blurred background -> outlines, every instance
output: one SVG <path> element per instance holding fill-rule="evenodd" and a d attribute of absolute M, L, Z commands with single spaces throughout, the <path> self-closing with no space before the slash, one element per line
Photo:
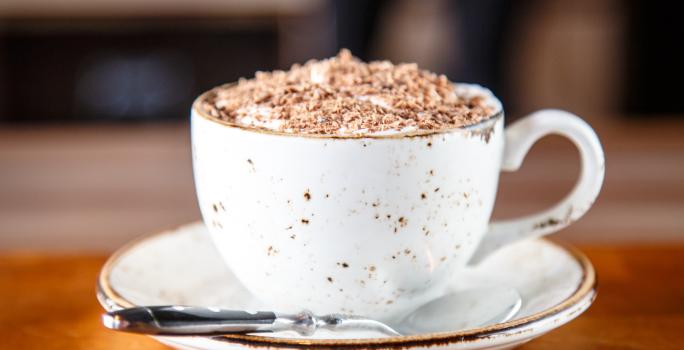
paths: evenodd
<path fill-rule="evenodd" d="M 387 59 L 396 62 L 416 62 L 422 67 L 448 76 L 451 80 L 479 83 L 491 88 L 504 102 L 509 123 L 538 108 L 559 107 L 581 115 L 597 130 L 607 153 L 607 178 L 600 200 L 585 218 L 560 234 L 560 239 L 585 244 L 684 241 L 684 82 L 684 27 L 678 23 L 684 4 L 661 0 L 642 1 L 594 0 L 560 1 L 454 0 L 397 1 L 267 0 L 1 0 L 0 5 L 0 250 L 110 251 L 136 236 L 199 219 L 192 181 L 188 121 L 190 105 L 198 94 L 216 85 L 254 75 L 255 70 L 287 69 L 293 63 L 332 56 L 344 46 L 364 60 Z M 578 156 L 570 143 L 556 136 L 537 143 L 520 172 L 503 175 L 495 215 L 496 219 L 534 212 L 559 200 L 572 186 L 579 172 Z"/>

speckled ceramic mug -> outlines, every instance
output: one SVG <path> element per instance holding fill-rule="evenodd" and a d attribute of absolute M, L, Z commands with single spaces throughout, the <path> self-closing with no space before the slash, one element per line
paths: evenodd
<path fill-rule="evenodd" d="M 487 89 L 474 85 L 459 84 L 458 88 L 485 95 L 498 112 L 478 124 L 456 129 L 377 136 L 352 137 L 305 135 L 255 130 L 217 120 L 206 115 L 195 105 L 192 110 L 192 137 L 194 173 L 200 209 L 218 250 L 237 277 L 254 295 L 275 310 L 288 311 L 308 309 L 318 313 L 342 312 L 363 315 L 383 320 L 400 317 L 425 302 L 445 292 L 445 287 L 467 282 L 456 280 L 460 269 L 479 261 L 503 245 L 522 239 L 546 235 L 565 227 L 585 213 L 598 195 L 604 177 L 604 156 L 599 140 L 589 125 L 572 114 L 557 110 L 540 110 L 505 129 L 501 103 Z M 499 171 L 516 171 L 533 142 L 548 134 L 560 134 L 570 139 L 580 150 L 582 168 L 579 180 L 570 194 L 553 208 L 538 214 L 504 222 L 489 222 L 497 190 Z"/>

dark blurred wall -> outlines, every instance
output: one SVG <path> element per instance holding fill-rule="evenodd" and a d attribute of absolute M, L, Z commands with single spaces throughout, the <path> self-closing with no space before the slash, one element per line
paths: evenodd
<path fill-rule="evenodd" d="M 684 114 L 684 99 L 682 86 L 684 82 L 684 26 L 681 22 L 684 11 L 684 2 L 678 1 L 650 0 L 652 1 L 628 1 L 628 40 L 626 44 L 626 67 L 625 71 L 626 85 L 624 100 L 624 106 L 626 111 L 637 114 Z"/>
<path fill-rule="evenodd" d="M 448 43 L 442 36 L 434 35 L 435 45 L 449 46 L 448 53 L 442 52 L 447 67 L 440 67 L 437 72 L 447 74 L 452 80 L 478 83 L 491 88 L 514 113 L 524 113 L 535 109 L 551 107 L 565 108 L 583 114 L 635 115 L 646 114 L 684 114 L 684 99 L 679 96 L 684 75 L 684 28 L 677 19 L 684 11 L 684 3 L 676 1 L 579 0 L 570 2 L 561 0 L 533 1 L 498 0 L 431 0 L 420 2 L 424 7 L 436 2 L 442 3 L 436 16 L 445 16 L 454 24 L 443 28 L 449 35 Z M 357 0 L 335 0 L 339 47 L 350 47 L 359 56 L 368 59 L 386 58 L 392 54 L 384 51 L 379 56 L 375 50 L 377 44 L 378 22 L 396 7 L 411 1 Z M 425 45 L 412 43 L 405 37 L 393 38 L 391 32 L 382 39 L 399 42 L 395 46 L 420 48 Z M 395 31 L 406 34 L 407 30 L 397 30 L 413 16 L 421 16 L 420 10 L 404 15 L 404 23 L 395 23 Z M 405 55 L 406 49 L 401 60 L 418 61 L 425 55 L 417 51 Z M 417 5 L 413 2 L 407 11 L 415 10 Z M 414 25 L 413 30 L 421 31 L 425 29 Z"/>
<path fill-rule="evenodd" d="M 120 120 L 157 120 L 185 118 L 194 97 L 210 87 L 251 75 L 258 70 L 269 70 L 276 67 L 278 56 L 277 25 L 275 21 L 266 19 L 239 23 L 229 20 L 178 20 L 168 19 L 140 20 L 35 20 L 5 21 L 0 32 L 0 85 L 0 120 L 9 121 Z"/>
<path fill-rule="evenodd" d="M 48 121 L 183 120 L 195 96 L 213 86 L 253 75 L 255 71 L 286 67 L 293 63 L 334 55 L 339 48 L 345 47 L 361 58 L 417 62 L 426 68 L 448 75 L 452 80 L 480 83 L 489 87 L 516 113 L 547 107 L 566 108 L 580 113 L 615 114 L 684 114 L 684 100 L 679 96 L 684 78 L 682 39 L 684 31 L 677 18 L 684 10 L 682 3 L 659 0 L 649 1 L 589 0 L 567 1 L 461 0 L 390 1 L 384 0 L 319 0 L 317 5 L 294 16 L 283 16 L 280 12 L 267 9 L 262 16 L 226 13 L 205 17 L 162 16 L 151 18 L 121 17 L 37 18 L 0 18 L 0 122 Z M 442 49 L 424 53 L 425 47 Z"/>

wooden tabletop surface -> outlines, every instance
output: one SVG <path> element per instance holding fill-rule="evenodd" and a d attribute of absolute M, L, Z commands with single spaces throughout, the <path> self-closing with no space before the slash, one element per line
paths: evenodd
<path fill-rule="evenodd" d="M 187 124 L 49 126 L 45 127 L 0 127 L 0 301 L 0 349 L 154 349 L 163 347 L 147 337 L 114 333 L 103 329 L 99 322 L 100 309 L 95 298 L 95 278 L 106 257 L 115 249 L 136 236 L 186 223 L 199 218 L 193 189 Z M 644 122 L 607 120 L 591 121 L 602 141 L 607 157 L 606 181 L 598 201 L 583 219 L 557 235 L 555 239 L 575 244 L 586 252 L 597 268 L 600 288 L 597 301 L 588 312 L 569 324 L 525 345 L 524 349 L 599 349 L 606 348 L 649 349 L 684 348 L 684 216 L 684 121 L 664 119 Z M 498 218 L 515 216 L 543 209 L 561 198 L 571 187 L 578 173 L 578 156 L 568 141 L 552 136 L 535 146 L 519 172 L 502 175 L 494 216 Z"/>
<path fill-rule="evenodd" d="M 595 265 L 599 278 L 599 293 L 594 305 L 583 315 L 566 325 L 526 344 L 521 349 L 684 349 L 684 277 L 684 245 L 658 245 L 654 246 L 623 246 L 619 248 L 602 246 L 585 246 L 581 247 Z M 99 255 L 63 256 L 25 253 L 0 255 L 0 300 L 4 300 L 0 314 L 0 349 L 161 349 L 165 347 L 144 336 L 117 333 L 106 329 L 99 323 L 99 316 L 102 311 L 95 298 L 95 284 L 96 276 L 106 257 Z"/>

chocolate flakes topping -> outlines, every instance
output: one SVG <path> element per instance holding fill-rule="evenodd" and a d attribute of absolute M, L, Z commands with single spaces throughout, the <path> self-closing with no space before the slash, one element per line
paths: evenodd
<path fill-rule="evenodd" d="M 444 76 L 419 69 L 415 63 L 394 65 L 388 61 L 362 62 L 343 49 L 336 57 L 320 61 L 312 60 L 303 65 L 293 65 L 289 71 L 257 72 L 254 79 L 240 79 L 238 83 L 219 87 L 206 94 L 198 106 L 211 117 L 225 121 L 255 128 L 302 134 L 337 135 L 362 135 L 445 129 L 474 124 L 492 115 L 495 111 L 494 107 L 488 104 L 485 96 L 475 96 L 459 93 L 453 83 Z"/>

